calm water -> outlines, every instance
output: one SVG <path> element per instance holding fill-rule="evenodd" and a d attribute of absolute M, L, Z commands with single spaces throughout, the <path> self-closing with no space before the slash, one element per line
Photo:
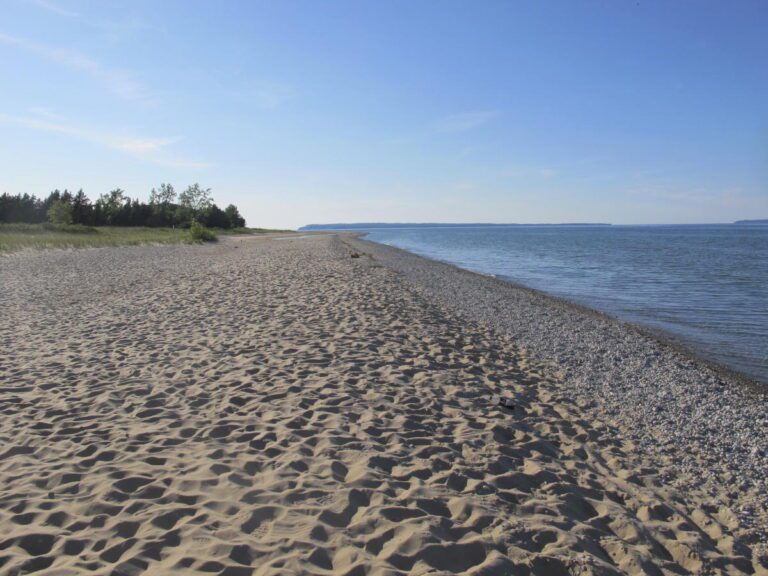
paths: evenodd
<path fill-rule="evenodd" d="M 533 226 L 455 228 L 404 228 L 371 230 L 368 239 L 402 248 L 431 258 L 517 282 L 664 332 L 713 360 L 768 383 L 768 226 L 703 225 L 699 226 L 613 226 L 607 227 Z"/>

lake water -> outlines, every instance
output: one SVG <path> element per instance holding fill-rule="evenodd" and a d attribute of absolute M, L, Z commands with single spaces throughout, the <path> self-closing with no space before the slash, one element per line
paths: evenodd
<path fill-rule="evenodd" d="M 402 248 L 418 254 L 512 281 L 606 312 L 619 318 L 662 331 L 708 358 L 768 384 L 768 226 L 728 225 L 689 225 L 685 226 L 522 226 L 451 228 L 430 228 L 426 227 L 370 229 L 368 239 Z"/>

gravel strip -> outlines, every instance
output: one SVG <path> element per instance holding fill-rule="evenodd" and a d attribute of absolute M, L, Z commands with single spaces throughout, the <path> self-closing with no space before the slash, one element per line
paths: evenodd
<path fill-rule="evenodd" d="M 406 251 L 357 238 L 346 237 L 345 242 L 399 273 L 445 306 L 473 320 L 483 322 L 516 339 L 518 345 L 534 357 L 555 366 L 568 393 L 585 411 L 615 426 L 645 455 L 673 457 L 676 463 L 671 470 L 660 470 L 670 483 L 683 490 L 698 489 L 714 496 L 728 485 L 726 505 L 739 514 L 745 537 L 753 543 L 768 543 L 768 395 L 759 385 L 708 363 L 662 339 L 613 318 L 518 285 L 417 256 Z"/>

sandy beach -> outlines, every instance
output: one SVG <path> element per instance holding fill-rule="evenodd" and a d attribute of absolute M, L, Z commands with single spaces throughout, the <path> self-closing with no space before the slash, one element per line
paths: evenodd
<path fill-rule="evenodd" d="M 19 253 L 0 257 L 0 574 L 220 574 L 228 575 L 573 574 L 766 574 L 765 399 L 732 378 L 619 323 L 508 285 L 340 233 L 295 237 L 239 237 L 204 246 L 152 246 Z M 513 410 L 492 403 L 494 393 L 513 401 Z"/>

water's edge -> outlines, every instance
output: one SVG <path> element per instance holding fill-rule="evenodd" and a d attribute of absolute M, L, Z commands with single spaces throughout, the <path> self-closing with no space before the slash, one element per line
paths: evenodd
<path fill-rule="evenodd" d="M 427 256 L 389 244 L 367 239 L 368 232 L 349 232 L 344 235 L 354 237 L 359 241 L 403 253 L 413 257 L 446 266 L 464 274 L 469 274 L 490 283 L 500 283 L 535 295 L 555 305 L 563 306 L 579 313 L 605 320 L 650 339 L 662 346 L 666 347 L 722 377 L 739 385 L 743 390 L 764 397 L 768 397 L 768 381 L 764 382 L 751 375 L 739 371 L 706 356 L 704 352 L 667 332 L 625 320 L 614 315 L 565 298 L 551 294 L 504 277 L 486 274 L 462 267 L 452 262 Z"/>

